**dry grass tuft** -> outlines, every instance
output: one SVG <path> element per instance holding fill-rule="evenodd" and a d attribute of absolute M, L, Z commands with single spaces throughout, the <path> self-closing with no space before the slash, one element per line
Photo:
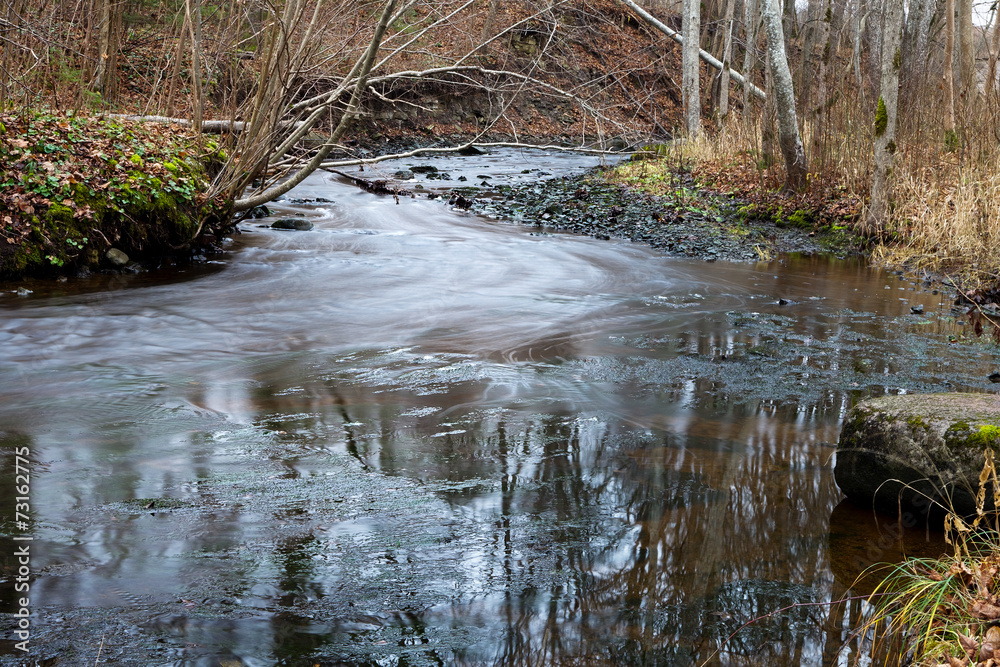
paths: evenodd
<path fill-rule="evenodd" d="M 937 559 L 911 559 L 895 567 L 869 597 L 873 612 L 857 632 L 867 637 L 871 664 L 909 664 L 925 667 L 940 665 L 961 665 L 971 667 L 990 667 L 1000 664 L 1000 538 L 997 510 L 986 503 L 989 496 L 995 508 L 1000 500 L 1000 485 L 991 450 L 987 450 L 979 484 L 977 515 L 971 524 L 951 512 L 945 519 L 946 540 L 955 547 L 953 556 Z"/>

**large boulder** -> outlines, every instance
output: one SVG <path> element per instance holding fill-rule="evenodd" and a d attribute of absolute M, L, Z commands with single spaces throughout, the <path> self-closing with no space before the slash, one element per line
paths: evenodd
<path fill-rule="evenodd" d="M 888 396 L 864 401 L 848 411 L 840 436 L 834 475 L 838 486 L 854 502 L 896 514 L 901 511 L 915 522 L 921 522 L 945 508 L 966 516 L 975 514 L 979 480 L 987 449 L 996 452 L 1000 444 L 1000 398 L 994 394 L 947 393 L 937 394 Z M 988 509 L 992 507 L 992 493 L 987 493 Z"/>

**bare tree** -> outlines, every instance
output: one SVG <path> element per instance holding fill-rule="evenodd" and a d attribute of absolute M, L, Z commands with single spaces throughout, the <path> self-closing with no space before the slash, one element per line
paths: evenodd
<path fill-rule="evenodd" d="M 774 99 L 778 122 L 779 142 L 786 168 L 786 178 L 785 187 L 794 190 L 800 190 L 806 187 L 808 168 L 797 122 L 793 82 L 786 55 L 781 19 L 778 14 L 778 0 L 763 0 L 763 13 L 768 45 L 769 66 L 774 88 Z"/>
<path fill-rule="evenodd" d="M 213 194 L 223 194 L 232 202 L 231 209 L 235 212 L 245 211 L 268 202 L 292 189 L 316 170 L 335 147 L 358 115 L 361 100 L 387 27 L 395 17 L 400 0 L 387 0 L 384 4 L 368 48 L 341 85 L 340 90 L 351 88 L 350 98 L 331 137 L 308 161 L 287 178 L 264 190 L 246 197 L 238 197 L 251 182 L 266 172 L 274 141 L 275 133 L 280 124 L 280 106 L 276 113 L 274 106 L 283 104 L 287 91 L 287 76 L 295 67 L 295 58 L 287 60 L 291 49 L 288 43 L 289 34 L 281 26 L 301 26 L 305 9 L 305 2 L 290 2 L 286 5 L 283 25 L 275 24 L 271 40 L 267 76 L 262 78 L 255 104 L 251 129 L 240 134 L 242 145 L 238 153 L 244 158 L 252 156 L 257 158 L 248 164 L 231 158 L 215 181 Z M 305 34 L 302 44 L 308 44 L 309 36 L 318 19 L 318 14 L 314 11 L 312 20 L 305 28 Z M 328 96 L 328 106 L 338 98 L 340 94 Z M 314 114 L 313 124 L 318 121 L 319 114 Z"/>
<path fill-rule="evenodd" d="M 699 60 L 698 56 L 700 32 L 700 0 L 683 0 L 683 30 L 684 42 L 682 54 L 682 91 L 684 103 L 684 115 L 686 132 L 689 138 L 697 138 L 701 128 L 701 106 L 700 91 Z"/>
<path fill-rule="evenodd" d="M 99 0 L 97 11 L 99 23 L 99 32 L 97 61 L 92 84 L 92 90 L 100 93 L 106 101 L 113 101 L 117 92 L 118 78 L 117 74 L 118 52 L 120 47 L 122 15 L 124 10 L 123 0 Z"/>
<path fill-rule="evenodd" d="M 946 0 L 945 16 L 946 20 L 945 29 L 946 35 L 944 51 L 943 76 L 943 81 L 945 96 L 946 113 L 945 118 L 945 131 L 953 134 L 955 130 L 955 92 L 954 69 L 955 34 L 955 0 Z"/>
<path fill-rule="evenodd" d="M 888 0 L 883 29 L 880 92 L 875 120 L 874 165 L 867 225 L 870 231 L 881 228 L 884 224 L 889 208 L 891 180 L 897 147 L 895 141 L 901 58 L 901 47 L 903 24 L 903 0 Z"/>
<path fill-rule="evenodd" d="M 966 109 L 970 108 L 974 105 L 978 90 L 976 83 L 975 43 L 973 15 L 973 0 L 959 0 L 958 11 L 958 34 L 960 61 L 960 79 L 962 103 Z"/>
<path fill-rule="evenodd" d="M 926 72 L 928 55 L 928 46 L 930 26 L 936 4 L 935 0 L 913 0 L 906 16 L 902 52 L 903 67 L 901 75 L 905 91 L 910 91 L 908 97 L 914 95 Z"/>
<path fill-rule="evenodd" d="M 998 54 L 1000 54 L 1000 4 L 995 4 L 992 20 L 988 70 L 985 85 L 985 92 L 991 96 L 996 92 L 997 86 L 997 68 Z"/>
<path fill-rule="evenodd" d="M 723 22 L 723 41 L 720 61 L 724 64 L 719 73 L 719 91 L 718 118 L 723 121 L 727 116 L 729 109 L 729 94 L 731 61 L 735 0 L 726 0 L 725 11 Z"/>

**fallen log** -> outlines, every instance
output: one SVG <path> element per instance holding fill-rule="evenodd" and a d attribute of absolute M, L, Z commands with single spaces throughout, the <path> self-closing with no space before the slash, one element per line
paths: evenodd
<path fill-rule="evenodd" d="M 668 27 L 632 0 L 619 0 L 653 27 L 660 31 L 679 44 L 684 44 L 682 35 Z M 750 93 L 761 100 L 766 102 L 766 93 L 736 71 L 730 68 L 730 77 L 738 83 L 748 89 Z M 699 49 L 699 55 L 702 60 L 714 68 L 722 70 L 725 65 L 705 50 Z"/>

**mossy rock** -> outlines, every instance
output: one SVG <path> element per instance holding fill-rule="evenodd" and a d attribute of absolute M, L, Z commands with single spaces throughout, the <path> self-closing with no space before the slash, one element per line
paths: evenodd
<path fill-rule="evenodd" d="M 964 516 L 975 515 L 979 476 L 984 464 L 986 450 L 997 451 L 1000 447 L 1000 397 L 994 394 L 939 394 L 887 396 L 862 402 L 850 410 L 845 419 L 838 445 L 835 475 L 838 486 L 854 502 L 895 514 L 902 511 L 920 523 L 943 515 L 945 507 Z"/>

